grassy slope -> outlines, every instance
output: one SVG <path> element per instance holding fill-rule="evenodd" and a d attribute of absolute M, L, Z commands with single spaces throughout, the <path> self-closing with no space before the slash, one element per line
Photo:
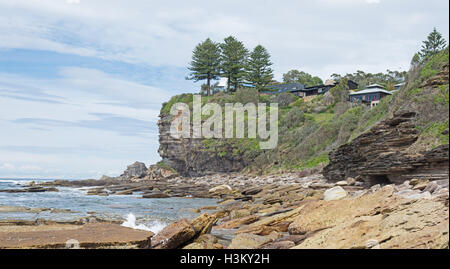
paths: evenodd
<path fill-rule="evenodd" d="M 391 96 L 386 97 L 375 108 L 370 109 L 363 105 L 352 104 L 346 101 L 346 90 L 344 86 L 335 87 L 327 96 L 320 96 L 308 102 L 288 96 L 283 97 L 292 99 L 289 105 L 280 106 L 279 117 L 279 138 L 278 147 L 273 150 L 259 150 L 258 139 L 205 139 L 203 150 L 215 152 L 221 156 L 234 155 L 242 157 L 246 164 L 246 171 L 260 173 L 298 170 L 314 167 L 328 162 L 328 153 L 340 145 L 348 142 L 399 110 L 408 109 L 420 112 L 415 126 L 421 131 L 421 136 L 411 150 L 415 151 L 429 149 L 449 142 L 448 129 L 449 90 L 447 77 L 447 84 L 436 88 L 420 87 L 421 83 L 434 76 L 441 70 L 442 65 L 448 62 L 448 47 L 424 64 L 410 71 L 408 77 L 407 85 L 402 89 Z M 222 93 L 202 98 L 204 103 L 214 102 L 221 104 L 239 102 L 243 103 L 252 102 L 264 102 L 277 101 L 270 98 L 283 98 L 259 95 L 251 90 L 243 90 L 233 94 L 226 94 Z M 164 104 L 161 113 L 168 114 L 172 104 L 179 102 L 192 103 L 192 96 L 188 94 L 172 97 L 168 103 Z"/>

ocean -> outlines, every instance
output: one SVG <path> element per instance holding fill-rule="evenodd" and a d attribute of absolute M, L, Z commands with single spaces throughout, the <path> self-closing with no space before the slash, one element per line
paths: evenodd
<path fill-rule="evenodd" d="M 17 206 L 31 208 L 39 208 L 62 209 L 53 211 L 49 210 L 37 212 L 4 212 L 0 211 L 0 220 L 34 220 L 41 219 L 59 221 L 68 221 L 77 220 L 83 217 L 90 216 L 93 211 L 95 216 L 106 220 L 123 221 L 123 225 L 129 227 L 137 229 L 149 230 L 156 233 L 169 223 L 184 218 L 195 218 L 198 214 L 189 210 L 205 206 L 217 205 L 217 200 L 213 199 L 191 198 L 186 197 L 145 199 L 142 199 L 140 193 L 135 193 L 132 195 L 114 195 L 104 196 L 86 195 L 88 187 L 79 188 L 57 187 L 60 192 L 20 193 L 10 193 L 0 192 L 0 206 Z M 29 184 L 32 181 L 39 182 L 52 181 L 54 180 L 36 179 L 0 179 L 0 189 L 17 189 Z M 60 211 L 66 209 L 71 210 L 67 212 Z"/>

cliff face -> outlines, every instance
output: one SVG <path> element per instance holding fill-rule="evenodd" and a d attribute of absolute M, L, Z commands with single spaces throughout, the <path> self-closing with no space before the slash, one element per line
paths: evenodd
<path fill-rule="evenodd" d="M 243 160 L 237 156 L 229 154 L 222 156 L 217 152 L 212 152 L 205 149 L 202 139 L 182 138 L 178 139 L 174 138 L 170 135 L 170 128 L 172 119 L 172 115 L 161 115 L 158 123 L 159 131 L 159 141 L 160 145 L 159 149 L 159 153 L 162 158 L 164 163 L 174 169 L 180 174 L 186 176 L 197 176 L 210 173 L 225 172 L 234 172 L 242 170 L 244 166 Z"/>
<path fill-rule="evenodd" d="M 408 148 L 415 143 L 419 137 L 419 133 L 413 122 L 417 114 L 413 112 L 402 111 L 395 114 L 393 118 L 384 121 L 374 127 L 368 132 L 359 136 L 350 143 L 341 146 L 335 151 L 331 152 L 329 156 L 330 164 L 324 168 L 323 173 L 326 178 L 331 181 L 337 181 L 344 180 L 348 177 L 353 177 L 360 176 L 365 181 L 370 184 L 393 182 L 399 184 L 407 180 L 414 178 L 423 178 L 435 180 L 440 179 L 448 179 L 449 175 L 449 144 L 441 145 L 431 150 L 425 151 L 418 153 L 409 153 Z"/>
<path fill-rule="evenodd" d="M 390 107 L 389 118 L 379 123 L 352 141 L 339 147 L 335 150 L 330 152 L 329 157 L 330 163 L 323 169 L 323 175 L 330 181 L 344 180 L 348 177 L 360 176 L 367 184 L 386 183 L 390 182 L 398 184 L 414 178 L 432 180 L 449 179 L 449 163 L 448 124 L 449 110 L 448 91 L 449 73 L 448 50 L 442 52 L 434 57 L 420 69 L 411 71 L 409 80 L 405 88 L 399 91 Z"/>

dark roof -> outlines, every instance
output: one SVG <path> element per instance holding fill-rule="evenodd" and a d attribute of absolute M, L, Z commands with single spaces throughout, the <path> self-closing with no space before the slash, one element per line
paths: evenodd
<path fill-rule="evenodd" d="M 270 85 L 269 84 L 266 88 L 274 90 L 280 92 L 278 93 L 284 92 L 288 92 L 301 90 L 305 88 L 305 85 L 297 83 L 290 83 L 286 84 Z"/>

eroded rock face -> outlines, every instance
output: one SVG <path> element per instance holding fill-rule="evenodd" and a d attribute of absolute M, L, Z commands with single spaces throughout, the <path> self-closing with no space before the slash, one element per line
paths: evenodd
<path fill-rule="evenodd" d="M 432 180 L 449 179 L 449 145 L 442 145 L 432 150 L 415 154 L 408 153 L 407 150 L 418 138 L 419 134 L 415 127 L 413 121 L 416 115 L 415 112 L 402 111 L 394 115 L 394 117 L 378 124 L 368 132 L 361 135 L 350 143 L 341 146 L 336 150 L 329 154 L 330 163 L 323 169 L 323 174 L 327 180 L 336 182 L 337 181 L 345 180 L 349 177 L 361 176 L 364 181 L 369 184 L 385 183 L 389 182 L 400 184 L 405 181 L 415 178 L 424 178 Z"/>
<path fill-rule="evenodd" d="M 175 169 L 178 173 L 184 176 L 196 176 L 210 173 L 225 172 L 234 172 L 242 170 L 244 166 L 243 161 L 240 156 L 235 156 L 231 154 L 232 150 L 229 150 L 230 154 L 221 157 L 217 152 L 204 151 L 202 139 L 183 138 L 177 139 L 171 136 L 170 132 L 170 128 L 173 117 L 171 115 L 165 116 L 160 115 L 161 119 L 158 123 L 159 131 L 159 140 L 160 146 L 158 152 L 163 159 L 164 163 Z"/>

